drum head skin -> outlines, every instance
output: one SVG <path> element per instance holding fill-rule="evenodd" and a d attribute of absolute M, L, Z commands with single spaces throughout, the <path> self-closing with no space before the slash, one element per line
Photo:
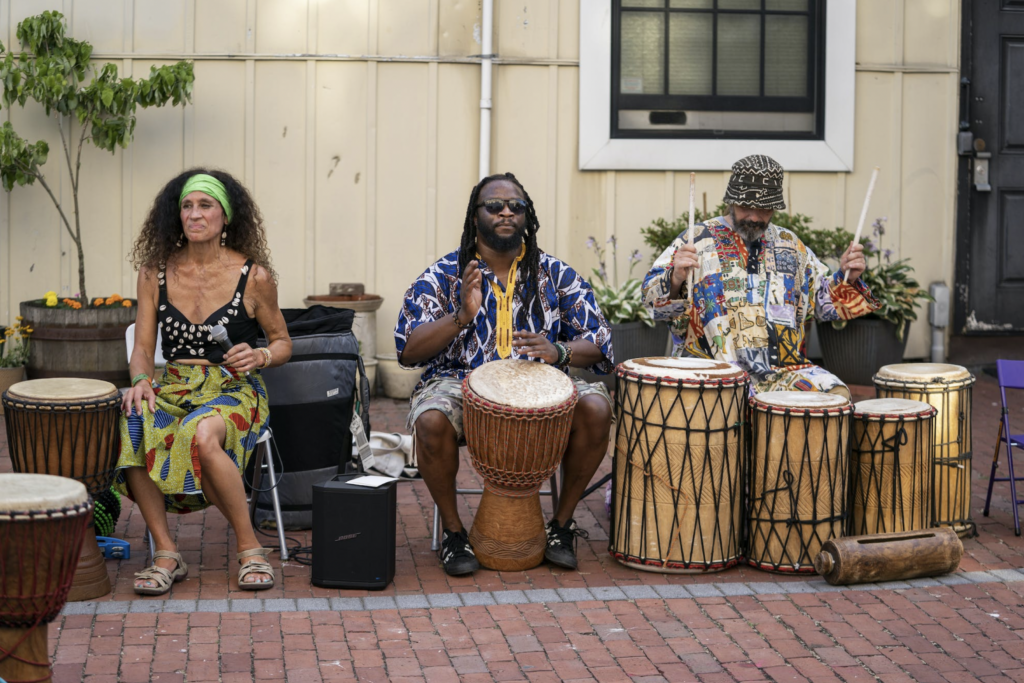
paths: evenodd
<path fill-rule="evenodd" d="M 658 380 L 691 384 L 698 384 L 702 382 L 730 384 L 747 381 L 747 373 L 727 362 L 696 358 L 664 357 L 647 357 L 624 361 L 617 366 L 617 373 L 621 376 L 626 376 L 646 382 Z"/>
<path fill-rule="evenodd" d="M 883 366 L 875 376 L 880 379 L 910 382 L 929 383 L 933 381 L 959 381 L 971 379 L 972 375 L 966 368 L 952 364 L 926 363 L 903 363 Z"/>
<path fill-rule="evenodd" d="M 8 391 L 9 397 L 27 400 L 58 403 L 105 398 L 113 394 L 117 394 L 117 388 L 109 382 L 91 379 L 73 378 L 49 378 L 23 381 L 12 385 Z"/>
<path fill-rule="evenodd" d="M 545 363 L 518 359 L 510 359 L 488 362 L 477 368 L 467 377 L 467 383 L 474 393 L 489 402 L 514 408 L 525 409 L 547 408 L 561 405 L 571 398 L 575 390 L 574 382 L 564 373 Z"/>
<path fill-rule="evenodd" d="M 49 475 L 8 473 L 0 475 L 0 512 L 37 512 L 67 508 L 83 505 L 88 502 L 88 494 L 84 485 L 73 479 Z"/>
<path fill-rule="evenodd" d="M 825 410 L 839 408 L 849 405 L 849 401 L 845 397 L 835 394 L 805 391 L 779 391 L 777 392 L 764 392 L 755 395 L 752 400 L 763 405 L 778 408 L 804 409 L 811 410 Z"/>
<path fill-rule="evenodd" d="M 898 398 L 879 398 L 860 401 L 854 405 L 854 412 L 856 416 L 912 415 L 919 416 L 924 413 L 934 414 L 935 410 L 931 405 L 920 401 Z"/>

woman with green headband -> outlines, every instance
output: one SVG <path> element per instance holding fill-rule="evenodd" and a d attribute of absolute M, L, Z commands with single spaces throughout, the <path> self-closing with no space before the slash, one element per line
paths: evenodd
<path fill-rule="evenodd" d="M 291 355 L 291 342 L 277 300 L 276 274 L 271 265 L 262 218 L 249 192 L 228 173 L 194 168 L 173 179 L 159 192 L 133 248 L 130 259 L 139 272 L 135 342 L 130 362 L 132 388 L 124 395 L 121 425 L 121 451 L 114 488 L 137 503 L 155 542 L 154 565 L 136 574 L 136 593 L 161 595 L 187 576 L 188 568 L 169 530 L 167 512 L 185 513 L 215 505 L 224 515 L 236 534 L 239 564 L 238 587 L 242 590 L 262 590 L 274 586 L 274 572 L 249 520 L 243 477 L 246 464 L 268 419 L 267 391 L 260 370 L 285 363 Z M 213 338 L 212 327 L 223 325 L 233 346 L 226 353 Z M 166 365 L 159 376 L 154 371 L 158 342 Z M 262 328 L 270 344 L 261 348 L 256 345 L 258 328 Z"/>

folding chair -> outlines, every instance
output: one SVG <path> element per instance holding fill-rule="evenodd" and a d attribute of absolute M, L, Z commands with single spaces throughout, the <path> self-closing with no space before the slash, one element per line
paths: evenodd
<path fill-rule="evenodd" d="M 561 468 L 552 475 L 550 481 L 550 488 L 539 492 L 539 495 L 546 496 L 550 496 L 552 500 L 553 511 L 557 512 L 559 502 L 558 485 L 557 481 Z M 433 511 L 432 538 L 431 550 L 436 551 L 440 548 L 440 516 L 439 509 L 435 503 Z M 456 494 L 482 495 L 484 489 L 456 489 Z"/>
<path fill-rule="evenodd" d="M 1024 481 L 1024 477 L 1016 477 L 1014 471 L 1013 448 L 1024 449 L 1024 434 L 1011 434 L 1009 422 L 1009 409 L 1006 396 L 1006 389 L 1024 389 L 1024 361 L 997 360 L 997 369 L 1002 403 L 999 429 L 983 515 L 988 517 L 994 483 L 1008 481 L 1010 486 L 1015 532 L 1017 536 L 1021 535 L 1020 519 L 1018 506 L 1022 504 L 1024 500 L 1018 499 L 1016 491 L 1016 482 Z M 995 477 L 1002 443 L 1006 444 L 1006 456 L 1009 473 L 1008 477 Z"/>
<path fill-rule="evenodd" d="M 274 437 L 268 423 L 259 436 L 254 456 L 254 480 L 248 500 L 250 515 L 250 519 L 254 519 L 254 512 L 258 497 L 263 471 L 266 469 L 270 483 L 270 490 L 279 540 L 281 561 L 287 561 L 289 557 L 286 543 L 277 487 L 278 481 L 269 442 Z M 166 361 L 162 355 L 161 336 L 158 326 L 154 362 L 155 369 L 166 366 Z M 134 335 L 135 325 L 133 322 L 126 330 L 127 355 L 130 362 L 134 344 Z M 149 544 L 150 561 L 153 562 L 154 543 L 151 535 L 147 529 Z"/>

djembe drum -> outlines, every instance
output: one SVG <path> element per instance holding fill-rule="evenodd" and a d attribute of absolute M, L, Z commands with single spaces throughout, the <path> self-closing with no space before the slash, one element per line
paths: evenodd
<path fill-rule="evenodd" d="M 893 397 L 925 402 L 936 408 L 937 413 L 932 423 L 932 459 L 934 470 L 932 489 L 932 524 L 936 526 L 951 526 L 961 537 L 976 533 L 970 512 L 972 455 L 972 388 L 976 378 L 968 371 L 959 365 L 924 363 L 906 363 L 883 366 L 873 378 L 879 398 Z"/>
<path fill-rule="evenodd" d="M 777 572 L 814 572 L 813 561 L 825 541 L 842 536 L 847 522 L 847 493 L 850 416 L 854 408 L 844 396 L 813 392 L 781 391 L 761 393 L 750 399 L 752 411 L 752 446 L 748 468 L 748 563 L 761 569 Z"/>
<path fill-rule="evenodd" d="M 617 369 L 616 412 L 618 425 L 613 468 L 612 525 L 609 547 L 611 555 L 625 565 L 644 570 L 669 573 L 720 571 L 738 563 L 741 554 L 742 512 L 742 469 L 746 443 L 744 425 L 747 406 L 748 374 L 726 362 L 691 358 L 643 358 L 622 362 Z"/>
<path fill-rule="evenodd" d="M 8 683 L 49 681 L 51 677 L 47 640 L 47 625 L 58 616 L 67 599 L 92 511 L 87 491 L 81 483 L 67 478 L 32 474 L 0 474 L 0 678 Z"/>
<path fill-rule="evenodd" d="M 119 454 L 118 422 L 121 403 L 119 392 L 112 384 L 99 380 L 54 378 L 31 380 L 15 384 L 2 396 L 12 466 L 16 472 L 55 475 L 75 479 L 83 483 L 91 497 L 109 489 Z M 104 561 L 93 533 L 87 533 L 68 601 L 89 600 L 109 593 L 111 588 Z"/>
<path fill-rule="evenodd" d="M 865 400 L 855 404 L 852 425 L 850 464 L 850 535 L 861 535 L 898 532 L 925 529 L 931 525 L 931 506 L 930 502 L 932 471 L 931 454 L 931 431 L 936 409 L 924 402 L 890 398 Z"/>
<path fill-rule="evenodd" d="M 484 481 L 484 492 L 469 535 L 476 557 L 483 567 L 503 571 L 525 570 L 539 565 L 543 558 L 547 540 L 539 499 L 539 489 L 559 466 L 567 444 L 578 394 L 573 381 L 563 373 L 546 364 L 524 360 L 500 360 L 486 363 L 473 371 L 463 382 L 464 430 L 473 465 Z"/>

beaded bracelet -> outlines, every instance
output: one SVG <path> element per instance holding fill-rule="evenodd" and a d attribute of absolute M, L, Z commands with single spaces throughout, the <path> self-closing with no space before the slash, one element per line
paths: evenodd
<path fill-rule="evenodd" d="M 264 369 L 270 366 L 272 359 L 272 353 L 268 347 L 259 347 L 259 351 L 264 355 L 264 363 L 260 367 L 260 369 Z"/>
<path fill-rule="evenodd" d="M 146 380 L 151 380 L 147 373 L 140 373 L 132 378 L 131 383 L 132 388 L 141 381 Z"/>
<path fill-rule="evenodd" d="M 567 344 L 563 346 L 566 350 L 566 357 L 564 361 L 564 366 L 562 367 L 568 368 L 571 364 L 572 359 L 573 351 L 572 347 Z"/>

